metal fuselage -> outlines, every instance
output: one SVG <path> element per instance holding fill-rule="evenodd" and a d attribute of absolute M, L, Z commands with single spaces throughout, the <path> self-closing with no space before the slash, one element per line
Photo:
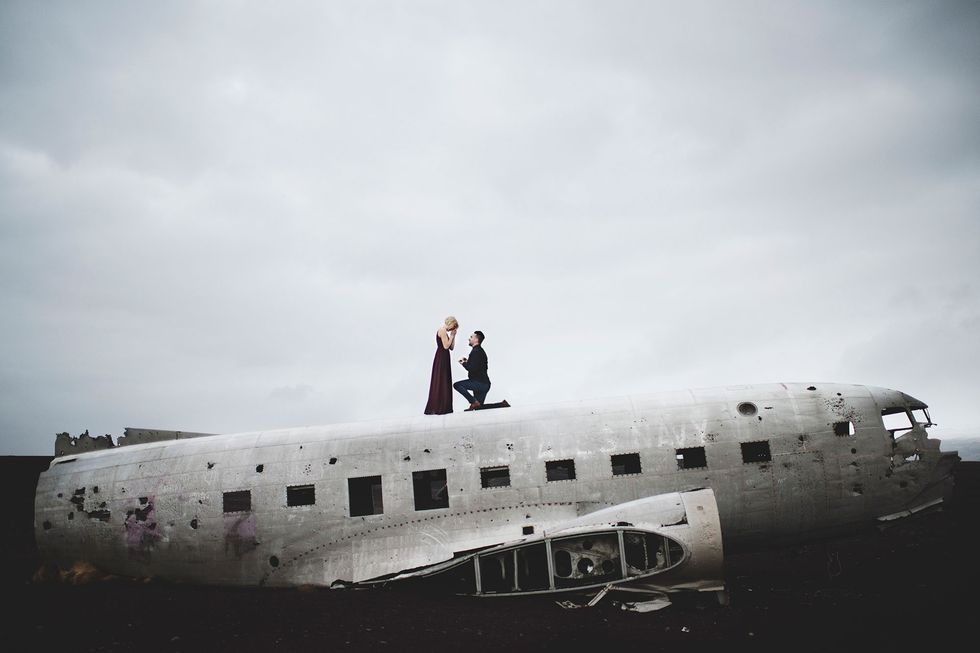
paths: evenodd
<path fill-rule="evenodd" d="M 921 423 L 896 438 L 883 424 L 882 413 L 926 407 L 899 391 L 856 385 L 786 383 L 705 389 L 599 400 L 196 438 L 129 446 L 57 458 L 39 480 L 35 503 L 35 536 L 43 561 L 66 567 L 84 560 L 109 573 L 211 584 L 284 586 L 359 581 L 441 562 L 462 552 L 520 539 L 600 509 L 659 494 L 711 487 L 715 495 L 726 551 L 779 542 L 801 542 L 937 503 L 951 483 L 937 440 L 929 439 Z M 420 508 L 417 473 L 444 470 L 446 507 Z M 574 461 L 574 479 L 548 481 L 548 461 Z M 379 486 L 369 498 L 353 496 L 363 479 L 378 477 Z M 505 470 L 510 484 L 486 486 L 485 469 Z M 377 513 L 351 517 L 352 501 Z M 287 488 L 300 486 L 303 505 L 295 505 Z M 615 467 L 613 457 L 626 454 L 630 465 Z"/>

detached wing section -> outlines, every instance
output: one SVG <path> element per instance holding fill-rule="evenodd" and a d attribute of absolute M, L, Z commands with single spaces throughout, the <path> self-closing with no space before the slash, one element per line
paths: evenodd
<path fill-rule="evenodd" d="M 502 596 L 577 591 L 599 588 L 646 591 L 714 590 L 723 589 L 723 554 L 720 524 L 713 490 L 706 489 L 689 492 L 663 494 L 617 505 L 574 518 L 547 529 L 543 534 L 461 555 L 444 562 L 371 582 L 388 582 L 415 579 L 443 586 L 446 591 L 456 594 L 487 596 Z"/>

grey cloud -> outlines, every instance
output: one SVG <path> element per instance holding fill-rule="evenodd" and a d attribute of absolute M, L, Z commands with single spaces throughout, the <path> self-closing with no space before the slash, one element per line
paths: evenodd
<path fill-rule="evenodd" d="M 46 453 L 57 430 L 119 433 L 131 425 L 216 432 L 415 414 L 423 407 L 436 326 L 448 312 L 486 333 L 495 393 L 519 404 L 720 384 L 811 379 L 896 386 L 937 406 L 953 433 L 970 427 L 978 384 L 976 357 L 980 233 L 978 13 L 975 3 L 646 3 L 299 3 L 288 9 L 261 3 L 137 5 L 9 2 L 0 7 L 0 315 L 0 441 L 9 453 Z"/>

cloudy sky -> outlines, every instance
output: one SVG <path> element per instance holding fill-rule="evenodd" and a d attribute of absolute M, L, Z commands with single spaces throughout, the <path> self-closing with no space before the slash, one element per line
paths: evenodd
<path fill-rule="evenodd" d="M 287 2 L 7 2 L 0 3 L 0 455 L 51 455 L 56 432 L 121 435 L 125 426 L 227 432 L 422 414 L 426 399 L 436 329 L 447 313 L 457 315 L 463 331 L 484 330 L 495 399 L 518 405 L 730 384 L 802 381 L 871 384 L 900 389 L 930 404 L 939 437 L 980 436 L 980 4 L 973 2 Z"/>

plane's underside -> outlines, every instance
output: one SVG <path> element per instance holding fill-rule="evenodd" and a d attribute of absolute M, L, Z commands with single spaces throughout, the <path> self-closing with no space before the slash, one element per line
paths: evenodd
<path fill-rule="evenodd" d="M 866 386 L 827 384 L 774 384 L 721 388 L 287 430 L 184 438 L 59 456 L 39 480 L 35 504 L 37 544 L 45 562 L 66 567 L 83 560 L 110 574 L 226 585 L 324 586 L 423 581 L 458 594 L 501 596 L 576 592 L 716 590 L 723 587 L 722 551 L 778 542 L 797 542 L 911 514 L 940 503 L 950 486 L 954 454 L 943 454 L 925 431 L 931 424 L 925 404 L 901 392 Z"/>

